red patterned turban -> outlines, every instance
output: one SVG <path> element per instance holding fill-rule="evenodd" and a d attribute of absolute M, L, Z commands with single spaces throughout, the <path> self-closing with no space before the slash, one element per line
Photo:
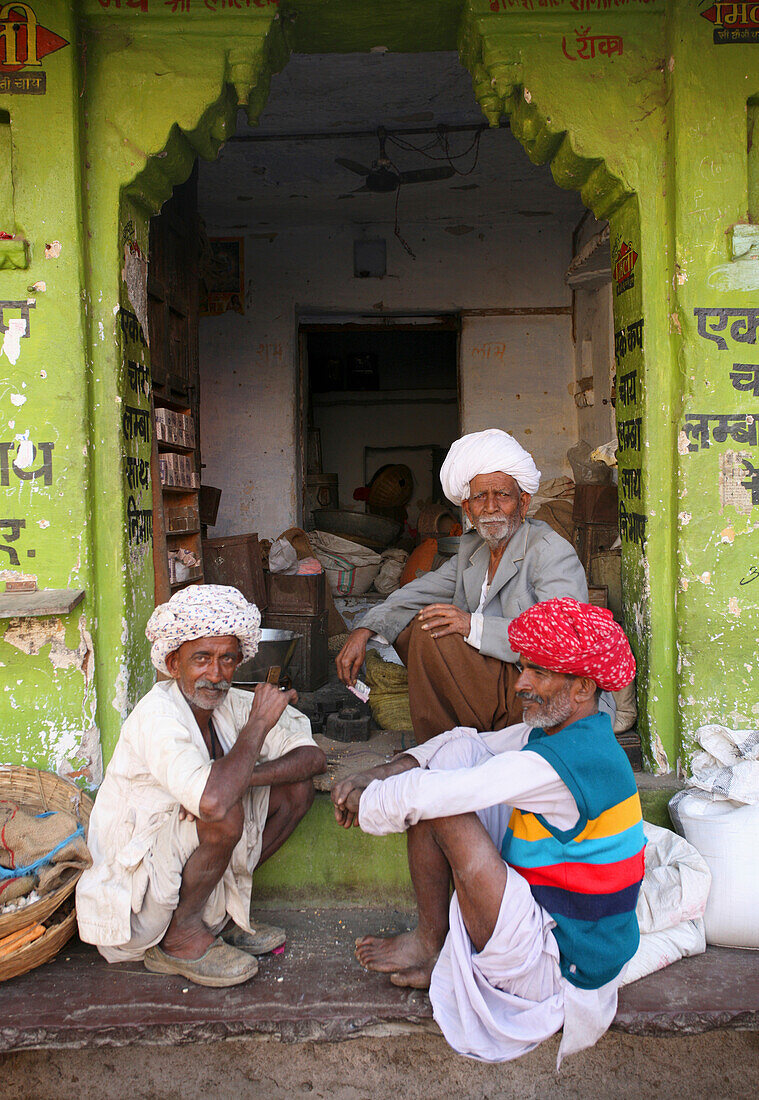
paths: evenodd
<path fill-rule="evenodd" d="M 627 638 L 609 610 L 582 603 L 568 597 L 551 599 L 534 605 L 511 622 L 508 628 L 510 647 L 528 662 L 555 672 L 592 678 L 602 690 L 616 691 L 628 685 L 634 678 L 636 666 Z"/>

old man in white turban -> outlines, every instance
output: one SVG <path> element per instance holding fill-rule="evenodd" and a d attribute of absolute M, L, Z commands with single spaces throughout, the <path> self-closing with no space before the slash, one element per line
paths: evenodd
<path fill-rule="evenodd" d="M 532 605 L 555 597 L 570 596 L 584 603 L 589 596 L 583 568 L 572 546 L 545 523 L 526 518 L 530 500 L 539 486 L 540 474 L 530 454 L 511 435 L 497 428 L 464 435 L 452 445 L 439 474 L 444 493 L 453 504 L 460 505 L 472 529 L 461 538 L 458 554 L 444 565 L 400 588 L 362 618 L 336 659 L 339 679 L 353 685 L 364 661 L 367 642 L 373 635 L 392 643 L 408 668 L 411 717 L 417 744 L 457 726 L 472 727 L 479 731 L 496 731 L 521 720 L 521 701 L 515 694 L 517 656 L 509 645 L 508 628 L 513 619 Z"/>
<path fill-rule="evenodd" d="M 282 845 L 313 802 L 313 776 L 325 769 L 325 757 L 312 738 L 308 719 L 292 708 L 297 693 L 261 683 L 253 693 L 230 687 L 238 663 L 255 655 L 260 637 L 260 613 L 235 587 L 204 585 L 184 588 L 153 612 L 146 629 L 153 665 L 166 676 L 141 699 L 125 721 L 90 820 L 88 844 L 94 861 L 77 886 L 77 914 L 81 939 L 95 944 L 109 962 L 143 960 L 146 969 L 214 987 L 240 984 L 257 973 L 257 956 L 277 948 L 285 941 L 285 930 L 250 922 L 252 871 Z"/>

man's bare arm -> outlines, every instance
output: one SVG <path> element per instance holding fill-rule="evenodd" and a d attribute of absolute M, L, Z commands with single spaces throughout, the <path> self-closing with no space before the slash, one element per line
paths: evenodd
<path fill-rule="evenodd" d="M 280 719 L 287 706 L 297 701 L 296 691 L 282 692 L 271 684 L 261 684 L 256 689 L 248 720 L 241 731 L 235 744 L 223 758 L 213 763 L 207 783 L 200 800 L 200 819 L 207 821 L 222 821 L 250 786 L 271 785 L 262 775 L 264 767 L 256 768 L 262 746 L 268 734 Z M 308 774 L 313 775 L 320 770 L 319 765 L 324 759 L 321 750 L 300 746 L 319 755 L 308 758 L 315 769 Z M 310 766 L 301 758 L 287 765 L 297 774 Z M 279 783 L 291 781 L 280 777 Z"/>
<path fill-rule="evenodd" d="M 316 746 L 298 746 L 276 759 L 256 764 L 249 786 L 275 786 L 303 781 L 326 771 L 327 763 L 325 753 Z"/>
<path fill-rule="evenodd" d="M 387 764 L 376 766 L 364 772 L 357 773 L 334 784 L 331 790 L 331 797 L 335 807 L 335 817 L 338 824 L 346 828 L 358 824 L 358 808 L 361 794 L 372 781 L 386 779 L 420 766 L 415 758 L 408 754 L 404 753 L 397 756 Z"/>

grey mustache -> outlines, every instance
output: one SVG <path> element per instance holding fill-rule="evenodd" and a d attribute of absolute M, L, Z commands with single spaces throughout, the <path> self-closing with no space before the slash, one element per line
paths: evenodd
<path fill-rule="evenodd" d="M 225 693 L 229 690 L 230 684 L 226 681 L 222 681 L 218 683 L 214 683 L 209 680 L 198 680 L 195 685 L 196 689 L 219 691 Z"/>

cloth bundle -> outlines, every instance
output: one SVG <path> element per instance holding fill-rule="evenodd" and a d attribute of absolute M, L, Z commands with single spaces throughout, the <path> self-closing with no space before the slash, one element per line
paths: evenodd
<path fill-rule="evenodd" d="M 695 753 L 691 761 L 692 776 L 687 780 L 688 787 L 700 789 L 713 799 L 728 799 L 746 804 L 759 804 L 759 730 L 735 730 L 716 724 L 708 724 L 699 728 L 695 736 L 703 751 Z"/>
<path fill-rule="evenodd" d="M 379 572 L 375 578 L 374 583 L 375 590 L 386 595 L 400 587 L 400 583 L 406 562 L 409 556 L 408 552 L 404 550 L 391 548 L 384 551 L 381 556 L 381 562 Z"/>
<path fill-rule="evenodd" d="M 622 984 L 629 984 L 684 957 L 703 953 L 706 948 L 704 917 L 712 877 L 707 863 L 693 846 L 671 831 L 644 821 L 645 842 L 645 872 L 636 907 L 636 913 L 641 935 L 639 948 L 626 967 Z"/>
<path fill-rule="evenodd" d="M 14 802 L 3 800 L 0 804 L 0 908 L 36 889 L 41 895 L 53 892 L 60 885 L 65 873 L 72 868 L 83 870 L 91 865 L 92 861 L 84 839 L 84 830 L 73 815 L 63 811 L 35 813 Z"/>

